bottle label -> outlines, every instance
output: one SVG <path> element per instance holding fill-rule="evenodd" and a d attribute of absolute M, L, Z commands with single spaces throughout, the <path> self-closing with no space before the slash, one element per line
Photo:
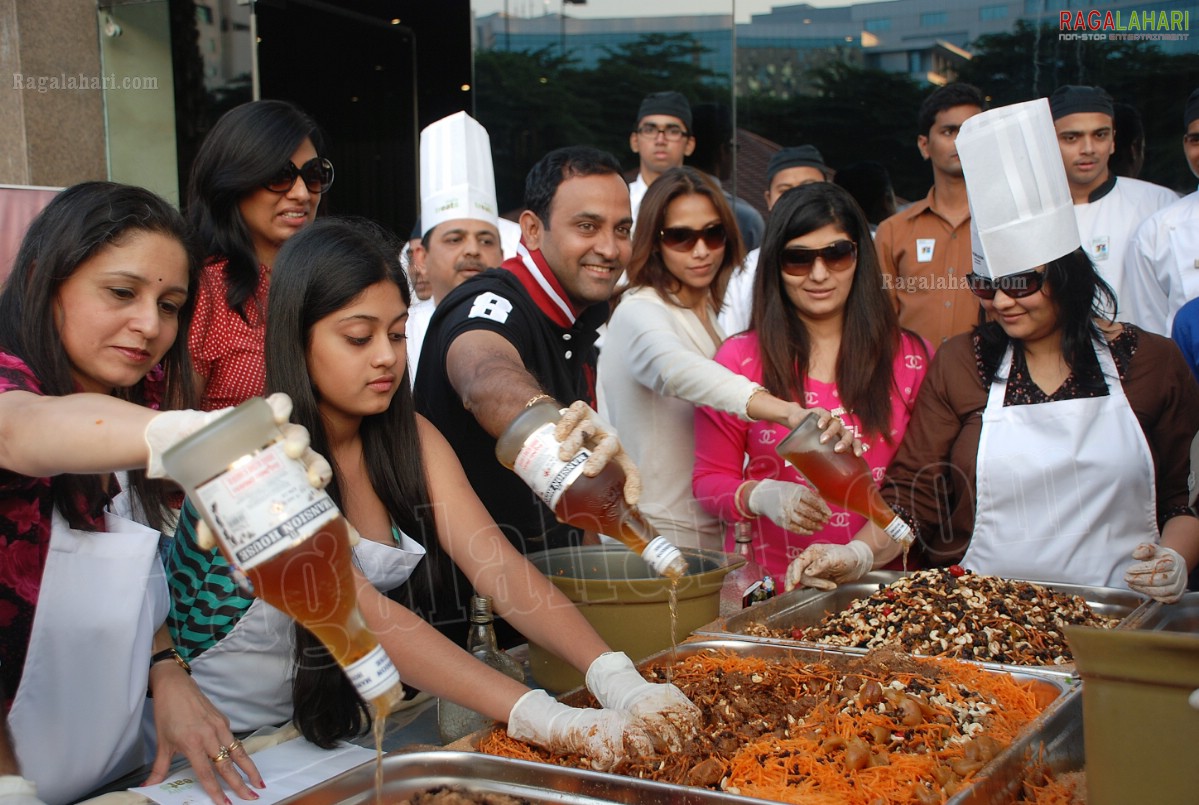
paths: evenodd
<path fill-rule="evenodd" d="M 308 481 L 305 466 L 285 454 L 283 444 L 279 441 L 234 463 L 228 470 L 195 489 L 200 504 L 210 516 L 210 522 L 216 524 L 216 536 L 235 565 L 242 571 L 252 568 L 318 532 L 324 526 L 340 516 L 339 510 L 324 490 L 314 489 Z"/>
<path fill-rule="evenodd" d="M 910 545 L 914 540 L 914 535 L 911 528 L 897 515 L 884 529 L 887 534 L 896 542 L 902 545 Z"/>
<path fill-rule="evenodd" d="M 554 436 L 555 424 L 547 423 L 536 430 L 526 439 L 516 459 L 513 469 L 519 476 L 550 509 L 555 509 L 562 495 L 582 472 L 583 466 L 590 457 L 591 452 L 583 448 L 566 462 L 559 459 L 560 442 Z"/>
<path fill-rule="evenodd" d="M 399 673 L 380 644 L 376 646 L 368 654 L 345 668 L 344 671 L 361 697 L 368 702 L 380 697 L 400 682 Z"/>
<path fill-rule="evenodd" d="M 657 536 L 646 545 L 641 554 L 644 561 L 659 575 L 664 575 L 669 568 L 679 562 L 685 562 L 678 547 L 662 536 Z"/>

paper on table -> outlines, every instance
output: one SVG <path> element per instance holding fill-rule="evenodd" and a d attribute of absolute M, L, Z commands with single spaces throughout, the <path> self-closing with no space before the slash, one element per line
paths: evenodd
<path fill-rule="evenodd" d="M 295 739 L 254 753 L 252 757 L 266 784 L 266 789 L 252 789 L 261 796 L 254 805 L 269 805 L 307 789 L 376 757 L 376 751 L 344 743 L 331 750 L 325 750 L 301 739 Z M 211 805 L 210 799 L 196 780 L 190 766 L 157 785 L 128 789 L 163 805 Z M 240 802 L 227 785 L 221 780 L 224 791 L 231 801 Z"/>

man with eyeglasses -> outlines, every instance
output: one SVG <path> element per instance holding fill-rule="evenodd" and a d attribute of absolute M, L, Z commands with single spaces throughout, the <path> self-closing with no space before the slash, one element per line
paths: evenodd
<path fill-rule="evenodd" d="M 783 193 L 792 188 L 811 183 L 831 181 L 833 170 L 826 165 L 819 150 L 813 144 L 782 148 L 773 154 L 768 163 L 766 173 L 767 188 L 764 192 L 768 211 L 772 209 Z M 733 273 L 726 288 L 723 305 L 718 317 L 718 322 L 725 333 L 732 335 L 748 329 L 752 302 L 752 290 L 760 249 L 755 247 L 749 250 L 743 263 Z"/>
<path fill-rule="evenodd" d="M 1133 236 L 1125 256 L 1125 277 L 1126 299 L 1121 300 L 1131 319 L 1145 329 L 1161 334 L 1169 334 L 1176 316 L 1188 301 L 1199 297 L 1199 192 L 1193 192 L 1156 213 L 1142 223 Z M 1192 173 L 1199 178 L 1199 89 L 1195 89 L 1186 101 L 1183 117 L 1183 150 Z M 1198 329 L 1194 323 L 1199 314 L 1192 306 L 1182 326 Z"/>
<path fill-rule="evenodd" d="M 918 115 L 917 148 L 933 170 L 933 185 L 926 197 L 880 223 L 875 238 L 880 264 L 902 326 L 921 335 L 936 349 L 953 336 L 970 330 L 978 321 L 979 303 L 967 286 L 966 275 L 971 271 L 970 211 L 962 168 L 954 141 L 963 122 L 983 111 L 987 102 L 979 88 L 963 83 L 953 83 L 935 90 L 922 102 Z"/>
<path fill-rule="evenodd" d="M 665 171 L 682 165 L 685 157 L 693 152 L 697 141 L 690 131 L 692 124 L 692 112 L 687 98 L 677 91 L 665 91 L 648 94 L 640 104 L 636 128 L 630 135 L 630 149 L 638 155 L 640 162 L 637 176 L 629 185 L 631 209 L 635 220 L 642 199 L 649 186 Z"/>
<path fill-rule="evenodd" d="M 1178 197 L 1173 191 L 1149 182 L 1115 175 L 1108 165 L 1115 151 L 1114 104 L 1109 94 L 1100 87 L 1065 85 L 1057 89 L 1048 99 L 1069 186 L 1082 245 L 1102 277 L 1115 291 L 1120 319 L 1141 323 L 1126 315 L 1124 283 L 1124 259 L 1128 242 L 1138 225 L 1154 213 L 1176 201 Z"/>

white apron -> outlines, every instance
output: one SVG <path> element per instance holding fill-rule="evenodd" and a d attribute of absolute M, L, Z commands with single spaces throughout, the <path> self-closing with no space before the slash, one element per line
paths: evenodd
<path fill-rule="evenodd" d="M 1145 436 L 1125 396 L 1108 346 L 1094 345 L 1109 391 L 1108 396 L 1004 407 L 1003 403 L 1013 352 L 1010 345 L 1001 361 L 1006 373 L 992 383 L 983 419 L 976 469 L 976 522 L 962 565 L 980 573 L 1013 578 L 1098 586 L 1124 586 L 1123 573 L 1133 561 L 1131 553 L 1140 542 L 1158 542 L 1154 466 Z"/>
<path fill-rule="evenodd" d="M 256 598 L 227 635 L 192 661 L 193 678 L 219 711 L 229 718 L 232 732 L 245 732 L 290 721 L 293 717 L 292 684 L 294 668 L 292 619 L 281 611 Z M 365 576 L 378 590 L 387 591 L 404 583 L 425 553 L 425 548 L 401 532 L 400 546 L 387 545 L 363 538 L 354 548 L 355 560 Z"/>
<path fill-rule="evenodd" d="M 23 774 L 37 783 L 39 798 L 52 805 L 76 800 L 104 784 L 132 772 L 153 759 L 141 733 L 141 714 L 145 706 L 153 634 L 167 616 L 169 598 L 158 550 L 159 532 L 111 513 L 105 515 L 107 532 L 72 530 L 57 509 L 53 513 L 50 543 L 22 677 L 8 719 Z"/>

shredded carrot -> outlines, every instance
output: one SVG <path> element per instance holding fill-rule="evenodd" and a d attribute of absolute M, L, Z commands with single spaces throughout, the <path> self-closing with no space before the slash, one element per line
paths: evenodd
<path fill-rule="evenodd" d="M 1002 749 L 1045 707 L 1031 683 L 1022 683 L 1007 674 L 952 660 L 882 659 L 824 661 L 813 663 L 711 651 L 694 654 L 670 666 L 671 679 L 704 710 L 704 728 L 679 752 L 647 758 L 628 758 L 614 770 L 619 773 L 771 800 L 809 805 L 904 805 L 946 801 L 946 785 L 967 786 L 986 759 L 976 735 L 983 732 Z M 497 729 L 483 739 L 478 749 L 489 754 L 588 768 L 586 757 L 555 755 L 512 739 Z M 697 782 L 690 775 L 716 761 L 718 773 Z M 654 682 L 666 679 L 665 667 L 645 672 Z M 1058 800 L 1035 800 L 1043 805 L 1057 805 Z M 901 717 L 906 706 L 910 718 L 905 724 Z M 915 703 L 920 705 L 918 717 L 912 718 Z M 856 688 L 844 681 L 856 676 Z M 861 698 L 871 682 L 869 698 Z M 768 714 L 755 708 L 768 705 Z"/>

